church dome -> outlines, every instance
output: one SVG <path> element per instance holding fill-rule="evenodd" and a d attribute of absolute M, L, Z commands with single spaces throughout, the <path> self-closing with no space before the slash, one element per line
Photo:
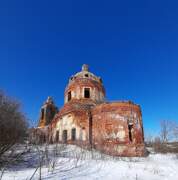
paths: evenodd
<path fill-rule="evenodd" d="M 82 71 L 79 72 L 72 76 L 71 77 L 69 80 L 69 82 L 65 90 L 65 103 L 69 102 L 69 101 L 78 99 L 79 100 L 92 100 L 97 103 L 102 102 L 104 102 L 105 96 L 105 90 L 102 81 L 103 80 L 99 77 L 98 77 L 89 71 L 89 66 L 85 64 L 82 67 Z"/>

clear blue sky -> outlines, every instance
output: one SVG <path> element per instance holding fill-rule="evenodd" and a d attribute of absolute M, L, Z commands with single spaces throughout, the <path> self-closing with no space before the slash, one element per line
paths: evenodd
<path fill-rule="evenodd" d="M 80 70 L 83 63 L 89 64 L 92 72 L 103 78 L 108 100 L 131 100 L 141 105 L 143 113 L 145 132 L 157 133 L 159 128 L 159 121 L 162 119 L 178 120 L 178 4 L 174 1 L 155 0 L 127 1 L 83 1 L 58 0 L 54 1 L 39 1 L 35 0 L 13 1 L 6 0 L 0 2 L 0 88 L 4 90 L 8 95 L 16 97 L 22 102 L 24 111 L 33 122 L 37 122 L 40 107 L 49 94 L 53 96 L 56 103 L 59 107 L 63 105 L 63 92 L 70 76 Z"/>

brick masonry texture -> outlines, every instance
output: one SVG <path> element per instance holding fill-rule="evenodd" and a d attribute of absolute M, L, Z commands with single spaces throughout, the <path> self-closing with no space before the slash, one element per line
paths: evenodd
<path fill-rule="evenodd" d="M 38 130 L 44 132 L 45 139 L 52 143 L 55 142 L 73 144 L 88 148 L 94 148 L 110 155 L 119 156 L 144 156 L 145 154 L 144 136 L 141 109 L 139 105 L 137 105 L 130 101 L 125 101 L 107 102 L 105 99 L 105 89 L 102 82 L 102 79 L 89 72 L 88 65 L 83 65 L 82 71 L 72 76 L 71 77 L 64 93 L 64 105 L 58 112 L 52 100 L 48 98 L 42 109 L 41 113 L 46 113 L 49 115 L 43 114 L 40 117 Z"/>

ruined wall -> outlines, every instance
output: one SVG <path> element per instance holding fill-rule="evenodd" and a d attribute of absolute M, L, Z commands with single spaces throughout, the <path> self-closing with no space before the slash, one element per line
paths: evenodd
<path fill-rule="evenodd" d="M 29 134 L 28 138 L 29 142 L 35 144 L 39 144 L 49 142 L 48 139 L 49 141 L 49 127 L 47 126 L 40 128 L 33 128 L 29 129 L 28 135 Z"/>
<path fill-rule="evenodd" d="M 76 100 L 78 101 L 72 101 L 69 103 L 65 104 L 56 117 L 56 120 L 53 120 L 52 125 L 52 134 L 53 142 L 63 142 L 63 131 L 66 130 L 67 132 L 67 139 L 66 143 L 73 144 L 84 145 L 87 147 L 93 147 L 103 152 L 111 155 L 122 156 L 143 156 L 145 152 L 144 145 L 144 139 L 142 121 L 142 116 L 140 107 L 130 102 L 125 102 L 105 103 L 98 105 L 91 105 L 89 99 L 86 104 L 86 101 Z M 76 130 L 76 138 L 74 142 L 72 139 L 72 130 L 74 127 Z M 56 139 L 56 135 L 58 136 Z M 131 127 L 131 129 L 128 128 Z"/>
<path fill-rule="evenodd" d="M 61 110 L 61 115 L 59 111 L 59 115 L 57 118 L 55 123 L 52 128 L 52 136 L 53 142 L 69 143 L 70 144 L 89 145 L 89 120 L 88 111 L 84 110 L 80 108 L 79 109 L 71 108 L 69 112 L 69 109 L 66 108 Z M 72 139 L 72 129 L 75 129 L 75 140 Z M 64 142 L 64 131 L 68 132 L 67 133 L 67 137 L 66 142 Z"/>
<path fill-rule="evenodd" d="M 142 121 L 142 117 L 140 107 L 130 102 L 116 102 L 114 103 L 106 103 L 96 106 L 92 111 L 92 127 L 93 145 L 94 147 L 103 151 L 108 154 L 126 156 L 132 156 L 136 155 L 139 156 L 143 155 L 144 151 L 144 144 L 143 146 L 144 141 L 143 136 Z"/>

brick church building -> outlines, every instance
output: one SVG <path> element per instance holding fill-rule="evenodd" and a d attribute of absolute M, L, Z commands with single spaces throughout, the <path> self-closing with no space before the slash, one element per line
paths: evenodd
<path fill-rule="evenodd" d="M 105 98 L 105 89 L 101 78 L 95 75 L 89 71 L 88 65 L 83 65 L 81 71 L 70 77 L 69 81 L 64 93 L 64 106 L 58 110 L 50 96 L 42 107 L 41 110 L 39 124 L 36 131 L 44 141 L 48 141 L 52 143 L 58 143 L 75 144 L 83 147 L 94 148 L 107 154 L 118 156 L 145 156 L 144 134 L 143 129 L 142 115 L 140 106 L 130 101 L 122 101 L 108 102 Z"/>

